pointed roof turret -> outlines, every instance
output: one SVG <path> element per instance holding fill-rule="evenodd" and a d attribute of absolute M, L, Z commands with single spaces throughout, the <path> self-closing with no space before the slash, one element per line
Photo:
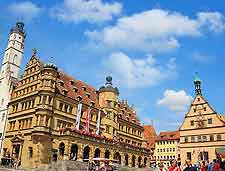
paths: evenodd
<path fill-rule="evenodd" d="M 196 71 L 194 80 L 195 90 L 195 94 L 198 95 L 202 95 L 201 88 L 201 82 L 202 82 L 197 72 Z"/>

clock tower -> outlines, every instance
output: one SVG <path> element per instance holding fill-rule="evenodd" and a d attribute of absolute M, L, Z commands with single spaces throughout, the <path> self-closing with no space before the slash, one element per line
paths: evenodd
<path fill-rule="evenodd" d="M 17 22 L 16 25 L 11 28 L 9 36 L 8 43 L 3 56 L 3 61 L 1 66 L 0 75 L 0 152 L 2 152 L 2 142 L 4 138 L 4 134 L 7 117 L 8 104 L 10 100 L 10 96 L 14 86 L 18 78 L 21 64 L 24 51 L 24 43 L 26 35 L 24 29 L 24 23 L 20 22 Z"/>

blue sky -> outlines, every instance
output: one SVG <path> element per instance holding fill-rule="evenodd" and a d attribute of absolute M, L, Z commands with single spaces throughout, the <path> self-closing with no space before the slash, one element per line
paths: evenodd
<path fill-rule="evenodd" d="M 0 2 L 0 43 L 1 55 L 6 46 L 9 29 L 19 20 L 24 21 L 27 34 L 23 64 L 23 69 L 31 54 L 32 48 L 37 48 L 39 57 L 46 62 L 52 57 L 59 68 L 65 71 L 76 78 L 84 81 L 98 88 L 105 82 L 105 76 L 109 74 L 113 76 L 114 85 L 118 86 L 120 90 L 120 99 L 127 99 L 128 103 L 136 107 L 138 116 L 143 123 L 149 124 L 153 121 L 157 131 L 174 130 L 178 128 L 194 95 L 193 77 L 195 72 L 199 73 L 203 83 L 202 87 L 204 95 L 218 113 L 225 113 L 225 107 L 224 103 L 225 97 L 225 80 L 224 76 L 225 70 L 224 48 L 225 40 L 225 2 L 221 1 L 214 2 L 210 0 L 192 0 L 186 1 L 174 0 L 172 4 L 170 0 L 131 0 L 116 1 L 110 0 L 67 0 L 61 1 L 53 0 L 17 1 L 9 0 Z"/>

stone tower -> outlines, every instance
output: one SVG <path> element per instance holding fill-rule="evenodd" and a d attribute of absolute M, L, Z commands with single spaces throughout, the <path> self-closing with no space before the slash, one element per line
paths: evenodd
<path fill-rule="evenodd" d="M 12 90 L 15 85 L 16 81 L 18 78 L 20 68 L 24 50 L 24 42 L 26 35 L 24 29 L 24 23 L 20 22 L 17 22 L 15 26 L 11 28 L 9 36 L 8 43 L 3 56 L 3 61 L 1 66 L 0 75 L 0 152 L 2 149 L 2 142 L 4 138 L 4 134 L 5 126 L 7 115 L 7 108 Z"/>
<path fill-rule="evenodd" d="M 106 137 L 115 139 L 116 137 L 118 127 L 117 122 L 117 115 L 118 101 L 119 91 L 117 87 L 113 87 L 112 84 L 112 78 L 113 77 L 109 76 L 107 78 L 106 76 L 106 81 L 105 86 L 102 86 L 99 90 L 99 104 L 102 109 L 103 107 L 103 109 L 106 114 L 102 121 L 103 125 L 105 125 L 105 129 L 104 133 Z"/>

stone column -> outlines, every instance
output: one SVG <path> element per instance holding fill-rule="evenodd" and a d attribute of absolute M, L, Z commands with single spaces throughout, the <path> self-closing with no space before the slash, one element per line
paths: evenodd
<path fill-rule="evenodd" d="M 79 161 L 83 161 L 83 153 L 84 145 L 82 144 L 78 144 L 78 153 L 77 160 Z"/>

